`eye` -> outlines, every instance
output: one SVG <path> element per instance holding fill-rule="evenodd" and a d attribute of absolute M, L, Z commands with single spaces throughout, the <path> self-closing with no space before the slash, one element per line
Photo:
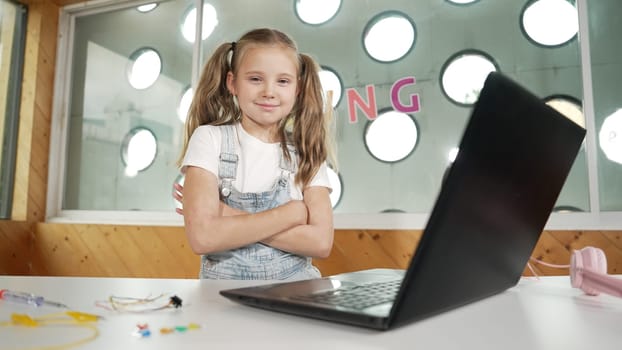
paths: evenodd
<path fill-rule="evenodd" d="M 279 79 L 278 82 L 278 83 L 282 85 L 286 85 L 290 83 L 290 80 L 285 78 L 281 78 L 283 79 Z"/>

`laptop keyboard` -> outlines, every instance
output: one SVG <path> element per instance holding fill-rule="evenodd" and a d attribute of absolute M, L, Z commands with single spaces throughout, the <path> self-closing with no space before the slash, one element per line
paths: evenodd
<path fill-rule="evenodd" d="M 402 279 L 391 281 L 377 282 L 350 287 L 340 288 L 324 292 L 307 295 L 301 295 L 292 297 L 292 299 L 308 302 L 358 309 L 364 309 L 373 306 L 393 301 L 400 287 Z"/>

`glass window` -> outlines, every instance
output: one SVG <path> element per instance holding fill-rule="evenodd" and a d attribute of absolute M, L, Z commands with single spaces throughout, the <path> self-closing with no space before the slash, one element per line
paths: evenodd
<path fill-rule="evenodd" d="M 403 210 L 399 209 L 389 208 L 390 209 L 385 209 L 380 212 L 382 213 L 407 213 Z"/>
<path fill-rule="evenodd" d="M 342 191 L 343 185 L 341 176 L 337 172 L 331 168 L 328 168 L 328 173 L 329 181 L 332 187 L 332 191 L 330 195 L 330 198 L 333 209 L 338 205 L 342 195 Z"/>
<path fill-rule="evenodd" d="M 453 163 L 455 160 L 457 156 L 459 149 L 458 147 L 455 147 L 451 148 L 447 155 L 447 159 L 449 163 Z"/>
<path fill-rule="evenodd" d="M 235 41 L 247 30 L 268 25 L 282 30 L 293 36 L 301 51 L 309 54 L 320 63 L 323 90 L 333 90 L 334 120 L 339 168 L 336 182 L 348 188 L 331 193 L 336 227 L 422 228 L 440 188 L 445 171 L 454 158 L 463 131 L 486 75 L 492 70 L 505 73 L 567 116 L 591 130 L 558 198 L 556 216 L 586 218 L 589 214 L 591 228 L 598 227 L 605 214 L 619 215 L 622 208 L 622 166 L 609 149 L 616 147 L 618 110 L 622 110 L 620 90 L 622 46 L 618 44 L 622 26 L 616 15 L 622 8 L 622 2 L 615 0 L 590 1 L 588 8 L 563 0 L 440 1 L 441 6 L 426 6 L 411 0 L 369 1 L 341 1 L 325 6 L 324 18 L 303 20 L 299 10 L 320 2 L 262 0 L 260 7 L 255 0 L 178 0 L 160 1 L 148 13 L 137 10 L 150 1 L 130 0 L 112 5 L 92 4 L 65 7 L 58 50 L 68 65 L 56 71 L 55 107 L 52 145 L 57 145 L 60 164 L 49 164 L 59 182 L 49 188 L 60 188 L 60 196 L 48 193 L 50 216 L 64 218 L 104 211 L 113 223 L 118 212 L 181 224 L 171 192 L 173 182 L 183 181 L 175 164 L 181 150 L 183 130 L 195 83 L 208 56 L 223 42 Z M 561 39 L 538 42 L 532 29 L 532 12 L 550 3 L 560 7 L 544 28 L 547 37 L 566 27 L 554 21 L 570 12 L 571 23 L 589 23 L 589 35 L 581 25 L 581 41 L 572 26 Z M 153 157 L 142 171 L 127 172 L 127 161 L 122 150 L 129 142 L 126 135 L 140 129 L 150 130 Z M 135 53 L 147 48 L 158 54 L 157 78 L 139 90 L 128 83 L 128 66 L 143 70 Z M 387 115 L 401 116 L 404 125 L 380 132 Z M 387 219 L 379 213 L 388 208 L 401 210 Z M 194 40 L 197 32 L 203 40 Z"/>
<path fill-rule="evenodd" d="M 133 177 L 150 166 L 155 159 L 157 152 L 157 143 L 156 136 L 149 130 L 143 127 L 138 127 L 129 132 L 124 139 L 122 146 L 122 160 L 125 165 L 125 175 L 129 177 Z"/>
<path fill-rule="evenodd" d="M 567 0 L 531 0 L 525 7 L 521 16 L 521 25 L 523 30 L 529 39 L 540 45 L 551 47 L 562 45 L 576 37 L 578 32 L 578 14 L 575 6 Z"/>
<path fill-rule="evenodd" d="M 25 6 L 9 1 L 0 0 L 0 109 L 3 117 L 0 121 L 0 133 L 2 140 L 2 151 L 0 157 L 1 170 L 0 177 L 0 219 L 10 219 L 13 193 L 13 183 L 15 167 L 19 111 L 20 105 L 26 26 L 26 20 L 27 10 Z"/>
<path fill-rule="evenodd" d="M 418 129 L 414 119 L 407 114 L 390 110 L 379 114 L 377 118 L 369 123 L 365 131 L 365 144 L 369 152 L 377 159 L 384 162 L 397 162 L 407 157 L 414 149 L 417 143 L 418 137 Z"/>
<path fill-rule="evenodd" d="M 577 98 L 569 96 L 563 95 L 554 95 L 545 98 L 544 100 L 547 104 L 566 116 L 577 124 L 583 127 L 587 126 L 586 125 L 585 118 L 582 108 L 581 103 Z"/>
<path fill-rule="evenodd" d="M 598 168 L 598 175 L 597 179 L 599 199 L 597 204 L 602 212 L 622 211 L 622 166 L 620 162 L 620 149 L 622 142 L 622 132 L 620 123 L 622 118 L 622 91 L 619 86 L 622 79 L 622 63 L 618 58 L 622 53 L 622 48 L 619 44 L 619 36 L 622 31 L 622 23 L 619 19 L 619 13 L 622 9 L 622 2 L 614 0 L 602 0 L 597 2 L 590 2 L 588 9 L 590 53 L 594 110 L 594 128 L 596 161 Z"/>
<path fill-rule="evenodd" d="M 188 111 L 189 111 L 193 96 L 194 93 L 192 88 L 190 86 L 186 88 L 181 96 L 178 107 L 177 112 L 178 117 L 181 122 L 185 123 L 187 119 Z"/>
<path fill-rule="evenodd" d="M 68 127 L 67 133 L 66 154 L 60 170 L 65 179 L 61 198 L 52 198 L 54 204 L 65 210 L 109 211 L 140 210 L 166 211 L 173 207 L 169 190 L 179 173 L 174 164 L 179 154 L 183 123 L 179 122 L 180 98 L 191 83 L 193 48 L 183 38 L 179 24 L 194 0 L 159 2 L 157 7 L 146 13 L 137 11 L 135 6 L 105 11 L 78 13 L 74 16 L 75 30 L 68 38 L 73 50 L 68 71 L 71 87 L 68 107 L 61 116 Z"/>
<path fill-rule="evenodd" d="M 553 212 L 558 213 L 568 213 L 579 212 L 583 212 L 585 211 L 580 208 L 578 208 L 573 206 L 569 206 L 559 205 L 561 206 L 556 206 L 553 208 Z"/>
<path fill-rule="evenodd" d="M 338 106 L 341 100 L 343 92 L 343 85 L 341 80 L 337 72 L 332 69 L 328 67 L 323 67 L 319 73 L 320 78 L 321 82 L 324 92 L 324 98 L 326 98 L 328 91 L 332 91 L 332 107 L 335 108 Z"/>
<path fill-rule="evenodd" d="M 171 201 L 172 201 L 175 208 L 183 209 L 183 205 L 175 199 L 172 196 L 172 191 L 176 191 L 173 189 L 171 189 Z M 183 174 L 179 174 L 174 181 L 175 184 L 179 184 L 183 186 L 184 184 L 185 177 Z"/>
<path fill-rule="evenodd" d="M 410 52 L 415 44 L 416 38 L 416 34 L 415 25 L 408 16 L 402 13 L 393 11 L 380 13 L 371 19 L 364 30 L 363 37 L 364 47 L 366 51 L 373 59 L 386 63 L 392 62 L 400 59 Z"/>
<path fill-rule="evenodd" d="M 218 17 L 215 7 L 208 3 L 203 4 L 203 12 L 202 14 L 203 18 L 202 22 L 201 39 L 204 40 L 208 38 L 218 24 Z M 197 9 L 193 6 L 186 11 L 181 22 L 181 28 L 183 36 L 188 42 L 193 43 L 195 40 L 197 21 Z"/>
<path fill-rule="evenodd" d="M 449 2 L 453 4 L 462 5 L 468 5 L 476 2 L 480 0 L 446 0 Z"/>
<path fill-rule="evenodd" d="M 156 3 L 149 3 L 147 4 L 141 5 L 137 7 L 137 10 L 144 13 L 151 11 L 156 8 L 158 4 Z"/>
<path fill-rule="evenodd" d="M 441 74 L 441 86 L 445 94 L 451 101 L 460 105 L 471 105 L 475 103 L 489 73 L 493 71 L 497 71 L 496 65 L 490 56 L 485 53 L 475 50 L 465 50 L 455 54 L 446 62 Z"/>
<path fill-rule="evenodd" d="M 557 202 L 553 211 L 557 213 L 561 213 L 582 212 L 589 211 L 590 207 L 588 192 L 589 187 L 586 163 L 587 160 L 585 144 L 585 139 L 574 164 L 566 181 L 568 185 L 563 188 L 558 198 Z M 571 120 L 582 127 L 586 126 L 585 117 L 583 113 L 582 104 L 580 100 L 572 96 L 561 94 L 555 94 L 544 98 L 546 103 Z"/>
<path fill-rule="evenodd" d="M 598 133 L 598 142 L 601 150 L 605 155 L 608 160 L 617 163 L 622 164 L 622 109 L 619 109 L 610 115 L 605 117 Z"/>
<path fill-rule="evenodd" d="M 155 83 L 161 72 L 162 62 L 159 55 L 155 50 L 148 48 L 143 48 L 131 54 L 128 67 L 128 80 L 131 86 L 139 90 L 146 89 Z"/>
<path fill-rule="evenodd" d="M 295 11 L 300 20 L 305 23 L 313 25 L 319 25 L 328 21 L 334 17 L 338 11 L 341 5 L 341 0 L 294 0 L 295 6 Z"/>

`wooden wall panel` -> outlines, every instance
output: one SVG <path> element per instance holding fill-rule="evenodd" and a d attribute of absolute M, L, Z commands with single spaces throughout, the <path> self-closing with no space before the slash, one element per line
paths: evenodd
<path fill-rule="evenodd" d="M 314 261 L 315 265 L 325 274 L 332 274 L 376 267 L 399 268 L 406 268 L 410 260 L 411 255 L 421 236 L 421 231 L 395 230 L 337 230 L 332 254 L 326 259 Z M 532 257 L 550 263 L 561 265 L 569 264 L 572 250 L 590 246 L 598 247 L 604 250 L 608 260 L 608 274 L 622 274 L 622 231 L 544 231 L 533 252 Z M 532 261 L 531 265 L 537 275 L 567 275 L 569 270 L 547 267 Z M 534 275 L 526 265 L 523 275 Z"/>
<path fill-rule="evenodd" d="M 328 275 L 370 268 L 405 268 L 408 264 L 421 235 L 421 231 L 397 230 L 337 230 L 331 255 L 325 259 L 315 259 L 314 264 L 322 271 L 323 275 Z"/>
<path fill-rule="evenodd" d="M 182 227 L 160 227 L 72 224 L 40 223 L 36 225 L 34 251 L 47 264 L 46 268 L 50 275 L 77 276 L 161 277 L 166 278 L 196 278 L 198 275 L 200 260 L 188 247 Z"/>
<path fill-rule="evenodd" d="M 193 254 L 187 243 L 182 227 L 162 227 L 37 223 L 32 230 L 25 224 L 0 225 L 0 274 L 25 274 L 59 276 L 149 277 L 174 278 L 197 278 L 201 259 Z M 326 275 L 372 268 L 406 268 L 422 232 L 413 230 L 336 230 L 335 243 L 331 254 L 327 259 L 314 259 L 314 264 Z M 533 257 L 555 264 L 569 264 L 571 249 L 579 249 L 589 244 L 603 249 L 608 259 L 608 273 L 620 273 L 622 269 L 622 251 L 619 244 L 621 231 L 545 231 L 533 252 Z M 537 275 L 568 275 L 568 269 L 555 269 L 532 263 Z M 532 275 L 531 271 L 526 267 L 523 275 Z M 616 239 L 618 244 L 611 242 Z"/>
<path fill-rule="evenodd" d="M 30 257 L 29 245 L 22 239 L 29 231 L 29 227 L 24 223 L 16 223 L 8 221 L 0 221 L 0 274 L 30 274 L 26 267 Z"/>
<path fill-rule="evenodd" d="M 52 98 L 54 90 L 54 77 L 57 40 L 59 7 L 48 1 L 25 1 L 28 5 L 28 17 L 20 115 L 20 123 L 18 137 L 18 150 L 16 160 L 15 187 L 12 216 L 13 220 L 30 222 L 43 220 L 45 216 L 45 203 L 46 199 L 50 124 L 52 108 Z"/>
<path fill-rule="evenodd" d="M 56 54 L 58 13 L 59 7 L 47 1 L 25 1 L 29 8 L 28 13 L 20 109 L 18 143 L 12 214 L 12 221 L 0 221 L 0 274 L 47 274 L 43 267 L 47 264 L 39 260 L 40 256 L 34 253 L 34 222 L 43 219 L 47 186 L 47 162 L 49 146 L 49 134 L 51 110 L 51 97 L 53 93 L 54 59 Z M 33 141 L 38 145 L 33 148 Z"/>

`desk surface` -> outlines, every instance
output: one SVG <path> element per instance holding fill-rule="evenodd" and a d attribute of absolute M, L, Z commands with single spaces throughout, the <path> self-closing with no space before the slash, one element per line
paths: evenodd
<path fill-rule="evenodd" d="M 218 290 L 242 286 L 258 282 L 168 279 L 42 277 L 0 276 L 0 289 L 9 289 L 42 295 L 50 300 L 64 302 L 74 310 L 102 315 L 105 319 L 97 323 L 98 337 L 77 349 L 171 349 L 181 345 L 185 349 L 351 349 L 357 350 L 410 348 L 425 349 L 565 349 L 619 349 L 622 345 L 622 299 L 604 295 L 590 297 L 571 287 L 567 276 L 522 279 L 518 285 L 499 295 L 393 330 L 382 332 L 271 312 L 236 304 L 220 296 Z M 84 338 L 92 331 L 75 327 L 0 327 L 0 349 L 48 348 Z M 158 295 L 162 293 L 176 294 L 184 301 L 180 309 L 168 309 L 137 314 L 109 311 L 96 306 L 95 301 L 104 300 L 111 296 L 144 297 Z M 60 310 L 46 307 L 36 308 L 0 300 L 0 322 L 8 321 L 13 313 L 21 313 L 33 316 L 55 313 Z M 194 323 L 200 325 L 200 329 L 161 335 L 160 329 L 188 325 Z M 136 325 L 147 323 L 152 333 L 149 337 L 137 337 L 134 333 Z"/>

